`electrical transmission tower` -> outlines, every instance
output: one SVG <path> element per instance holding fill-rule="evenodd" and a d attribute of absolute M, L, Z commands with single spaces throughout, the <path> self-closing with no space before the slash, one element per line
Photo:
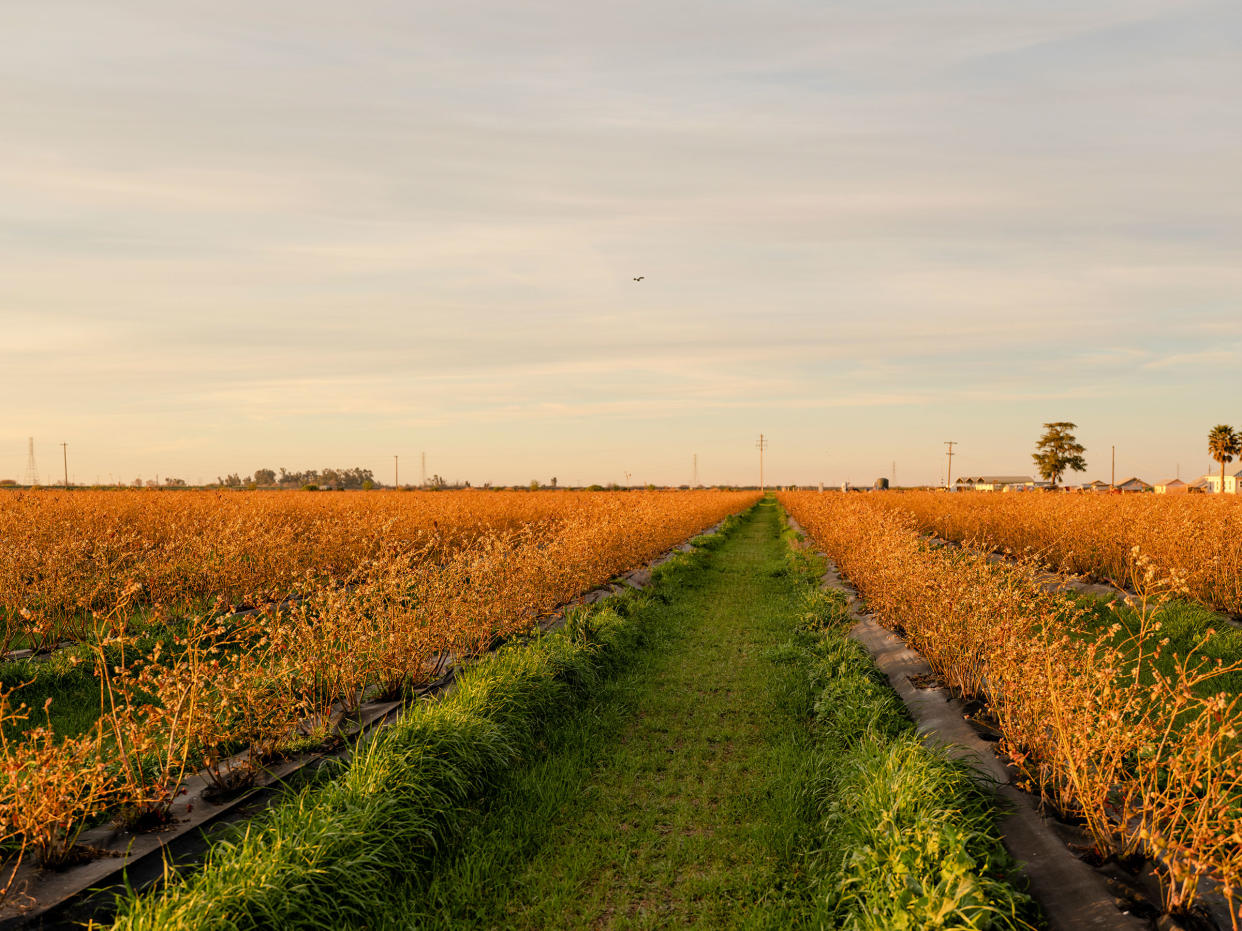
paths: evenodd
<path fill-rule="evenodd" d="M 692 487 L 697 487 L 698 481 L 697 452 L 693 456 L 693 472 Z"/>
<path fill-rule="evenodd" d="M 421 474 L 420 487 L 425 488 L 427 484 L 426 471 L 426 455 L 425 451 L 421 453 Z"/>
<path fill-rule="evenodd" d="M 28 457 L 24 479 L 24 483 L 28 486 L 37 486 L 39 483 L 39 477 L 36 463 L 34 447 L 34 440 L 31 436 L 28 440 Z"/>

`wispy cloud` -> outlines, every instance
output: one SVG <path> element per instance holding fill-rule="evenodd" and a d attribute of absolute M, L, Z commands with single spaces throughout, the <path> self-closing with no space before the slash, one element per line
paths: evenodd
<path fill-rule="evenodd" d="M 1174 353 L 1151 359 L 1144 364 L 1145 368 L 1155 370 L 1186 366 L 1235 367 L 1242 359 L 1242 351 L 1237 348 L 1206 350 L 1195 352 Z"/>

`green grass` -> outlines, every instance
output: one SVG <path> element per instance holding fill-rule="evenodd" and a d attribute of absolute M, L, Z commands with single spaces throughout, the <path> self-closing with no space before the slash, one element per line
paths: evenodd
<path fill-rule="evenodd" d="M 58 736 L 65 738 L 78 736 L 91 728 L 100 715 L 101 685 L 94 674 L 91 660 L 74 664 L 71 657 L 78 655 L 76 650 L 59 653 L 38 661 L 27 659 L 0 663 L 0 688 L 11 693 L 10 703 L 13 710 L 23 703 L 27 705 L 28 718 L 21 721 L 8 721 L 3 724 L 5 738 L 13 739 L 33 727 L 49 724 Z M 44 711 L 48 698 L 51 702 Z"/>
<path fill-rule="evenodd" d="M 776 508 L 769 503 L 747 518 L 733 536 L 713 542 L 712 561 L 675 593 L 646 607 L 647 627 L 661 632 L 659 645 L 605 691 L 552 744 L 546 757 L 514 778 L 476 817 L 459 853 L 447 853 L 426 876 L 410 880 L 405 899 L 376 926 L 529 928 L 617 926 L 786 927 L 807 909 L 807 889 L 797 881 L 797 863 L 807 831 L 797 801 L 797 783 L 810 738 L 805 671 L 774 660 L 768 653 L 795 626 L 802 605 L 779 539 Z"/>
<path fill-rule="evenodd" d="M 58 737 L 71 738 L 83 734 L 93 726 L 101 715 L 103 686 L 94 671 L 96 661 L 94 649 L 90 644 L 76 643 L 45 655 L 0 662 L 0 688 L 9 695 L 10 706 L 14 709 L 24 703 L 30 711 L 26 719 L 4 722 L 4 736 L 10 740 L 37 726 L 49 725 Z M 134 663 L 150 658 L 158 645 L 166 662 L 172 662 L 181 651 L 176 638 L 185 633 L 188 621 L 183 618 L 175 621 L 145 621 L 129 629 L 134 639 L 127 645 L 127 662 Z M 104 648 L 109 663 L 115 665 L 121 661 L 121 654 L 114 645 Z M 44 712 L 48 698 L 51 703 Z"/>
<path fill-rule="evenodd" d="M 1157 606 L 1153 618 L 1161 627 L 1149 636 L 1144 648 L 1150 657 L 1158 642 L 1167 638 L 1158 655 L 1142 669 L 1141 680 L 1150 684 L 1156 671 L 1171 677 L 1176 673 L 1177 660 L 1189 660 L 1192 669 L 1201 670 L 1220 664 L 1227 666 L 1242 661 L 1242 629 L 1228 623 L 1215 612 L 1195 603 L 1174 599 Z M 1121 604 L 1109 607 L 1108 599 L 1079 594 L 1073 600 L 1082 613 L 1076 624 L 1078 635 L 1093 639 L 1106 639 L 1109 644 L 1123 650 L 1130 658 L 1137 658 L 1141 619 L 1138 611 Z M 1242 670 L 1221 675 L 1195 690 L 1204 696 L 1223 691 L 1230 694 L 1242 693 Z"/>
<path fill-rule="evenodd" d="M 1033 927 L 1041 921 L 1036 905 L 1023 892 L 1012 861 L 999 840 L 994 796 L 980 787 L 968 767 L 923 743 L 901 706 L 860 645 L 845 637 L 840 627 L 830 626 L 821 637 L 798 633 L 784 649 L 794 656 L 801 654 L 815 692 L 813 725 L 818 740 L 801 781 L 804 817 L 817 828 L 816 842 L 807 849 L 806 870 L 812 880 L 815 926 L 870 931 Z M 842 611 L 845 599 L 826 595 L 828 617 Z"/>

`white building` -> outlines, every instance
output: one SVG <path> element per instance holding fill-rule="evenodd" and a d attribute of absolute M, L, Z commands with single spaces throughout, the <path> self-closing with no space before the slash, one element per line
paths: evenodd
<path fill-rule="evenodd" d="M 1037 486 L 1035 481 L 1031 476 L 1011 475 L 962 476 L 954 483 L 959 490 L 994 491 L 1019 491 L 1032 490 Z"/>
<path fill-rule="evenodd" d="M 1227 468 L 1224 477 L 1224 492 L 1228 494 L 1238 494 L 1242 475 L 1242 469 L 1230 473 Z M 1220 472 L 1207 474 L 1203 477 L 1206 483 L 1205 491 L 1212 493 L 1220 493 L 1221 479 Z"/>

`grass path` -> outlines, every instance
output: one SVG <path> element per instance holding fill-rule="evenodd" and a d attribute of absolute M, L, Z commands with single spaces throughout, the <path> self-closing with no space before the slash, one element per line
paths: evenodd
<path fill-rule="evenodd" d="M 766 653 L 787 639 L 796 625 L 800 606 L 796 586 L 790 586 L 778 507 L 769 500 L 750 513 L 679 592 L 647 609 L 662 614 L 651 627 L 664 633 L 643 664 L 608 688 L 538 765 L 521 774 L 470 833 L 460 851 L 437 868 L 429 887 L 410 894 L 409 910 L 388 920 L 406 926 L 550 928 L 555 927 L 789 927 L 803 909 L 799 889 L 789 888 L 803 828 L 795 809 L 795 764 L 805 746 L 808 703 L 804 672 L 772 661 Z"/>

